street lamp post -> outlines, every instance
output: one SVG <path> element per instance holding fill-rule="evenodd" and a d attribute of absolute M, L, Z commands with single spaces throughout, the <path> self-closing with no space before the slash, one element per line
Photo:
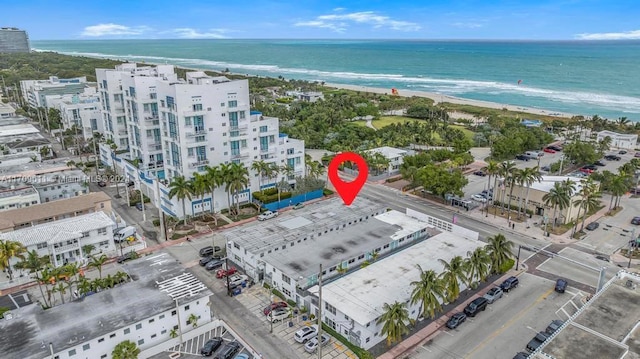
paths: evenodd
<path fill-rule="evenodd" d="M 138 172 L 138 177 L 137 181 L 138 185 L 138 189 L 140 194 L 140 200 L 143 218 L 143 222 L 146 222 L 146 218 L 144 202 L 144 195 L 142 191 L 142 183 L 140 179 L 140 175 Z"/>

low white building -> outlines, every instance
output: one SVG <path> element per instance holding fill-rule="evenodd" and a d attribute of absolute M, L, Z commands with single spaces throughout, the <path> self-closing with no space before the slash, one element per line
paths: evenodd
<path fill-rule="evenodd" d="M 409 304 L 413 287 L 409 284 L 420 279 L 419 264 L 424 271 L 431 270 L 441 274 L 443 267 L 439 260 L 449 261 L 456 256 L 466 256 L 466 253 L 484 245 L 481 241 L 465 238 L 454 233 L 442 232 L 384 258 L 377 260 L 364 268 L 322 285 L 322 299 L 323 303 L 322 316 L 323 321 L 354 344 L 365 349 L 369 349 L 387 338 L 381 333 L 383 324 L 375 323 L 384 313 L 383 307 L 385 303 L 391 304 L 395 302 L 406 303 L 410 319 L 418 319 L 421 303 Z M 317 316 L 318 294 L 318 285 L 308 290 L 315 295 L 311 299 L 312 312 Z M 461 281 L 460 285 L 461 291 L 467 288 Z"/>
<path fill-rule="evenodd" d="M 405 150 L 386 146 L 383 147 L 375 148 L 367 151 L 365 151 L 372 155 L 378 153 L 385 157 L 389 162 L 388 170 L 388 174 L 399 173 L 400 167 L 403 163 L 403 158 L 409 154 L 409 152 Z"/>
<path fill-rule="evenodd" d="M 7 103 L 7 104 L 0 102 L 0 119 L 15 117 L 16 116 L 15 109 L 11 105 Z"/>
<path fill-rule="evenodd" d="M 93 244 L 97 251 L 107 252 L 116 250 L 113 239 L 113 230 L 116 223 L 103 212 L 99 211 L 85 215 L 59 220 L 9 232 L 2 233 L 3 240 L 16 241 L 26 247 L 28 251 L 35 250 L 40 256 L 49 255 L 51 262 L 54 266 L 60 266 L 70 262 L 77 262 L 82 260 L 86 254 L 81 252 L 84 245 Z"/>
<path fill-rule="evenodd" d="M 27 207 L 31 205 L 35 205 L 41 203 L 39 193 L 34 187 L 23 183 L 19 184 L 12 184 L 0 183 L 0 211 L 10 210 L 14 209 Z"/>
<path fill-rule="evenodd" d="M 39 130 L 31 124 L 25 123 L 5 125 L 4 121 L 0 123 L 0 151 L 4 154 L 14 154 L 26 152 L 40 152 L 41 148 L 44 147 L 51 149 L 51 144 L 45 137 L 41 135 Z"/>
<path fill-rule="evenodd" d="M 638 134 L 623 134 L 605 130 L 597 133 L 597 141 L 599 142 L 607 137 L 611 137 L 611 147 L 614 148 L 633 150 L 637 147 L 636 145 L 638 141 Z"/>
<path fill-rule="evenodd" d="M 66 359 L 88 358 L 93 359 L 110 359 L 116 345 L 126 340 L 133 341 L 142 351 L 172 340 L 170 333 L 173 329 L 182 334 L 188 333 L 211 322 L 212 318 L 210 297 L 212 293 L 192 274 L 188 272 L 169 254 L 162 252 L 123 264 L 123 270 L 132 278 L 130 282 L 45 310 L 34 304 L 12 311 L 9 317 L 5 314 L 5 320 L 0 321 L 0 331 L 17 339 L 0 341 L 0 349 L 4 358 L 39 359 L 47 358 Z M 197 326 L 191 322 L 192 315 L 197 319 Z"/>

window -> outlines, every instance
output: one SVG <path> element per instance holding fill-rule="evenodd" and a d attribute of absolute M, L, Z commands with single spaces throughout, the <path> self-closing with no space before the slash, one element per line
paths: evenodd
<path fill-rule="evenodd" d="M 161 319 L 165 318 L 165 315 L 163 314 L 159 316 L 159 319 Z"/>
<path fill-rule="evenodd" d="M 161 331 L 161 335 L 165 334 L 167 331 L 168 330 L 164 329 Z"/>
<path fill-rule="evenodd" d="M 151 337 L 152 339 L 156 337 L 157 335 L 156 334 L 152 334 Z"/>
<path fill-rule="evenodd" d="M 389 246 L 391 245 L 387 244 L 383 246 L 384 249 L 389 248 Z"/>
<path fill-rule="evenodd" d="M 37 244 L 37 249 L 42 249 L 47 248 L 47 244 L 46 242 L 42 242 Z"/>
<path fill-rule="evenodd" d="M 107 358 L 107 354 L 103 354 L 103 356 L 102 354 L 100 358 L 102 359 L 106 359 Z"/>
<path fill-rule="evenodd" d="M 124 328 L 124 333 L 125 335 L 130 333 L 130 328 L 126 328 L 125 330 Z"/>
<path fill-rule="evenodd" d="M 112 334 L 108 337 L 113 338 L 117 335 L 114 333 Z"/>
<path fill-rule="evenodd" d="M 290 278 L 284 274 L 282 274 L 282 281 L 286 283 L 287 284 L 291 284 L 290 282 Z"/>
<path fill-rule="evenodd" d="M 228 107 L 233 108 L 237 107 L 237 101 L 235 100 L 231 101 L 228 101 Z"/>
<path fill-rule="evenodd" d="M 325 309 L 334 315 L 336 314 L 336 308 L 326 302 L 325 303 Z"/>
<path fill-rule="evenodd" d="M 137 324 L 136 325 L 136 330 L 140 330 L 142 326 L 142 325 L 143 324 L 139 323 Z"/>
<path fill-rule="evenodd" d="M 73 349 L 69 351 L 68 354 L 69 356 L 73 356 L 76 355 L 76 351 L 77 350 Z"/>
<path fill-rule="evenodd" d="M 81 239 L 82 238 L 90 237 L 89 236 L 89 232 L 83 232 L 82 235 Z"/>
<path fill-rule="evenodd" d="M 147 322 L 152 323 L 156 320 L 155 319 L 151 319 Z"/>
<path fill-rule="evenodd" d="M 202 111 L 203 107 L 202 104 L 194 104 L 193 107 L 193 111 Z"/>
<path fill-rule="evenodd" d="M 107 232 L 106 228 L 101 228 L 98 230 L 98 234 L 101 235 L 103 235 L 107 233 Z"/>
<path fill-rule="evenodd" d="M 260 129 L 261 134 L 263 132 L 267 132 L 268 130 L 268 126 L 260 126 L 259 131 Z"/>
<path fill-rule="evenodd" d="M 367 337 L 365 341 L 367 343 L 369 343 L 370 339 L 370 337 Z"/>
<path fill-rule="evenodd" d="M 185 311 L 189 310 L 190 308 L 189 304 L 188 306 L 187 304 L 184 308 Z"/>
<path fill-rule="evenodd" d="M 99 340 L 98 338 L 98 343 L 100 343 L 104 341 L 104 338 L 100 338 Z"/>
<path fill-rule="evenodd" d="M 90 344 L 84 344 L 83 347 L 83 351 L 89 350 L 90 348 Z"/>
<path fill-rule="evenodd" d="M 140 339 L 139 341 L 138 339 L 138 345 L 143 345 L 144 343 L 144 339 Z"/>

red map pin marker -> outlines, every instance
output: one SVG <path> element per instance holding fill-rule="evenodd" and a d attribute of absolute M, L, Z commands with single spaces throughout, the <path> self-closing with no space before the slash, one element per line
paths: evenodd
<path fill-rule="evenodd" d="M 368 167 L 365 159 L 356 153 L 348 152 L 344 152 L 335 156 L 330 163 L 328 169 L 328 175 L 331 182 L 346 205 L 349 206 L 353 202 L 366 181 L 368 174 Z M 338 172 L 340 165 L 345 162 L 352 162 L 356 164 L 358 169 L 358 175 L 354 181 L 350 182 L 344 182 L 339 176 Z"/>

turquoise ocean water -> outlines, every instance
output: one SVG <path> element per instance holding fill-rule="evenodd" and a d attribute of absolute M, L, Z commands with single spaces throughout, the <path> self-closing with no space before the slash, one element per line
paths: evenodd
<path fill-rule="evenodd" d="M 55 51 L 60 53 L 172 64 L 190 67 L 218 70 L 228 69 L 233 72 L 267 76 L 304 79 L 367 86 L 434 92 L 464 98 L 585 115 L 597 114 L 612 119 L 624 116 L 634 121 L 640 121 L 640 41 L 493 42 L 489 41 L 420 41 L 318 40 L 101 40 L 97 41 L 33 41 L 32 46 L 37 50 Z"/>

